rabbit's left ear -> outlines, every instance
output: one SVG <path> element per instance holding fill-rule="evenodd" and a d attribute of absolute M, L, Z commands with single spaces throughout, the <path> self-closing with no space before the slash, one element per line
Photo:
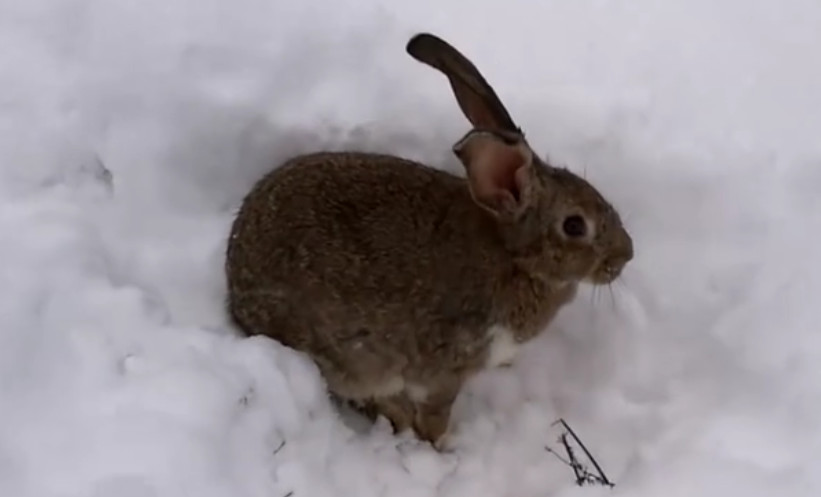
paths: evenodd
<path fill-rule="evenodd" d="M 517 219 L 534 201 L 535 176 L 534 178 L 533 153 L 529 146 L 516 135 L 508 135 L 482 130 L 472 130 L 453 146 L 453 150 L 466 169 L 470 191 L 475 202 L 498 217 Z"/>
<path fill-rule="evenodd" d="M 495 92 L 472 62 L 447 42 L 436 36 L 428 33 L 421 33 L 412 37 L 406 45 L 406 51 L 417 60 L 438 70 L 448 77 L 455 97 L 462 111 L 475 128 L 480 128 L 522 134 Z"/>

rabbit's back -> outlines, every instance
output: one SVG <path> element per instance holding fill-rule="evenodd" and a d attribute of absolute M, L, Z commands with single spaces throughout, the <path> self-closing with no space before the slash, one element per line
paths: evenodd
<path fill-rule="evenodd" d="M 493 272 L 504 267 L 504 252 L 492 233 L 490 222 L 473 204 L 463 179 L 444 172 L 391 156 L 357 153 L 326 153 L 300 157 L 271 172 L 254 187 L 244 201 L 233 226 L 227 256 L 230 310 L 237 323 L 249 334 L 264 334 L 311 355 L 326 375 L 332 389 L 351 397 L 374 395 L 370 392 L 344 391 L 359 388 L 389 392 L 403 387 L 397 378 L 416 376 L 420 384 L 432 379 L 423 377 L 474 369 L 483 361 L 488 338 L 486 331 L 493 321 Z M 366 384 L 375 374 L 385 384 Z"/>

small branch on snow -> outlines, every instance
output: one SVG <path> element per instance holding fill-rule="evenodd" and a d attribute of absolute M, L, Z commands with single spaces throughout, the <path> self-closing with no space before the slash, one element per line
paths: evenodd
<path fill-rule="evenodd" d="M 598 484 L 612 488 L 615 486 L 606 476 L 597 462 L 575 433 L 564 420 L 560 418 L 552 425 L 561 424 L 565 430 L 561 435 L 558 440 L 564 448 L 567 455 L 566 459 L 561 456 L 555 451 L 546 445 L 545 449 L 552 454 L 563 463 L 569 466 L 573 469 L 577 485 L 582 487 L 585 483 L 590 484 Z M 594 466 L 598 474 L 591 473 L 578 459 L 569 441 L 570 436 L 582 450 L 587 458 Z"/>

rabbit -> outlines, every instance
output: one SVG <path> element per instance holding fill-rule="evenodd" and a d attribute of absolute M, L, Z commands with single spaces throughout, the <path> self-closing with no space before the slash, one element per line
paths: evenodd
<path fill-rule="evenodd" d="M 243 200 L 232 223 L 226 253 L 228 315 L 245 336 L 265 335 L 313 359 L 331 396 L 388 418 L 396 434 L 410 429 L 416 438 L 440 450 L 448 438 L 452 406 L 464 383 L 485 368 L 510 365 L 520 347 L 544 331 L 562 307 L 572 301 L 581 282 L 604 286 L 614 281 L 634 255 L 632 240 L 615 209 L 590 183 L 566 169 L 551 166 L 537 156 L 497 96 L 472 62 L 447 42 L 430 33 L 412 35 L 405 48 L 412 57 L 446 75 L 456 100 L 472 127 L 451 149 L 464 167 L 465 177 L 400 157 L 364 152 L 317 152 L 291 158 L 261 178 Z"/>

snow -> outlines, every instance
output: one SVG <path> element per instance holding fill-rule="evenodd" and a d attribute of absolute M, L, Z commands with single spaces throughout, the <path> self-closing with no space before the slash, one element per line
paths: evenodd
<path fill-rule="evenodd" d="M 747 0 L 439 2 L 216 0 L 1 0 L 0 5 L 0 456 L 0 495 L 12 497 L 147 497 L 494 496 L 817 496 L 821 488 L 821 337 L 821 268 L 817 263 L 821 221 L 821 58 L 821 4 L 812 0 L 752 1 Z M 224 317 L 223 250 L 232 215 L 245 192 L 270 166 L 299 151 L 346 147 L 393 152 L 459 171 L 449 147 L 467 128 L 443 78 L 404 54 L 406 39 L 417 31 L 437 32 L 468 54 L 489 79 L 540 152 L 593 180 L 621 211 L 635 240 L 637 256 L 613 291 L 586 289 L 543 337 L 521 350 L 512 367 L 484 372 L 461 395 L 454 414 L 454 451 L 441 454 L 407 436 L 394 437 L 384 421 L 371 428 L 333 407 L 310 360 L 268 339 L 240 339 Z M 617 487 L 575 487 L 571 472 L 543 448 L 555 442 L 554 420 L 567 419 Z"/>

